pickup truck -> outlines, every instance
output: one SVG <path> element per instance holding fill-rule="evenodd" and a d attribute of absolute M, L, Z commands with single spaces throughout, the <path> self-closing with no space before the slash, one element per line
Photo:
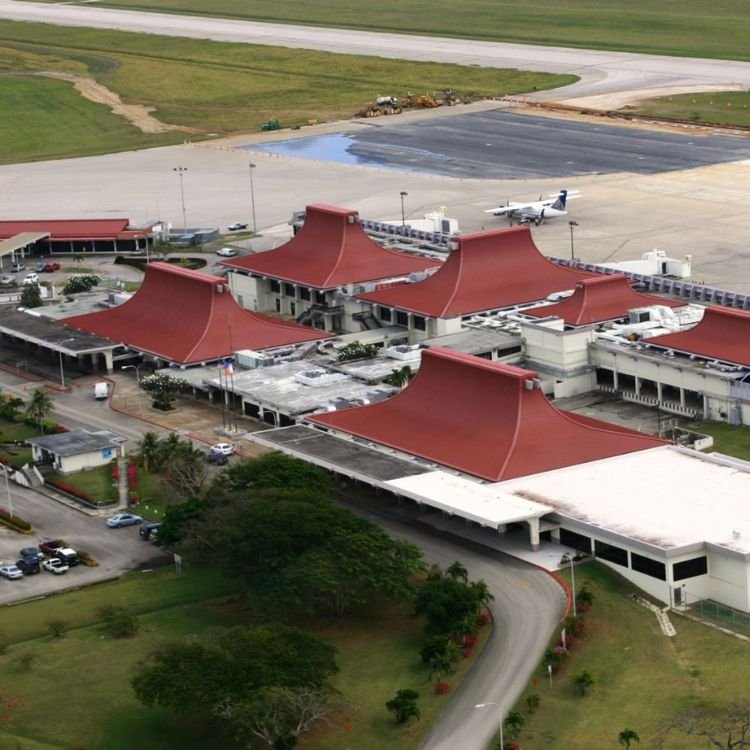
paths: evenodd
<path fill-rule="evenodd" d="M 54 557 L 44 560 L 42 563 L 42 568 L 47 571 L 57 575 L 63 574 L 68 572 L 69 568 L 68 564 L 64 562 L 59 558 Z"/>

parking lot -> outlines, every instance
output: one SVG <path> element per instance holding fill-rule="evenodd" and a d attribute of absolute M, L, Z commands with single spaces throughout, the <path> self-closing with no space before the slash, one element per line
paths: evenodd
<path fill-rule="evenodd" d="M 0 560 L 3 564 L 16 563 L 21 548 L 38 545 L 44 539 L 63 539 L 73 549 L 87 551 L 99 564 L 95 567 L 88 567 L 81 564 L 70 568 L 66 574 L 56 575 L 43 571 L 38 574 L 15 580 L 0 579 L 0 605 L 18 600 L 37 597 L 115 577 L 124 572 L 135 569 L 144 569 L 170 562 L 169 557 L 157 546 L 140 538 L 137 525 L 110 530 L 105 524 L 105 519 L 115 511 L 103 513 L 99 516 L 90 516 L 60 504 L 31 490 L 12 488 L 14 512 L 32 524 L 35 532 L 30 535 L 24 535 L 0 526 Z"/>

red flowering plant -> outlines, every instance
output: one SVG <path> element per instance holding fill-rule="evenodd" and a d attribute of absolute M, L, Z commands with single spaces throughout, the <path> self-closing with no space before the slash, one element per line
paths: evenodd
<path fill-rule="evenodd" d="M 435 684 L 435 693 L 439 695 L 444 695 L 448 693 L 450 686 L 447 682 L 440 681 Z"/>

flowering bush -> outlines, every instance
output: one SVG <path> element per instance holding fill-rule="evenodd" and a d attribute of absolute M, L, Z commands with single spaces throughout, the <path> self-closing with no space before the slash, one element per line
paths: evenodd
<path fill-rule="evenodd" d="M 45 483 L 51 486 L 75 497 L 91 502 L 95 502 L 93 498 L 87 493 L 72 486 L 56 480 L 47 479 Z"/>
<path fill-rule="evenodd" d="M 478 627 L 482 627 L 488 624 L 490 618 L 488 614 L 483 612 L 483 613 L 479 614 L 477 618 L 477 623 Z"/>
<path fill-rule="evenodd" d="M 473 649 L 469 647 L 467 647 L 462 650 L 462 654 L 464 658 L 468 658 L 472 655 L 473 651 Z"/>
<path fill-rule="evenodd" d="M 30 523 L 21 518 L 15 513 L 11 516 L 9 512 L 4 509 L 0 508 L 0 524 L 4 525 L 22 532 L 28 532 L 32 530 L 32 527 Z"/>
<path fill-rule="evenodd" d="M 476 636 L 470 635 L 465 635 L 463 639 L 464 645 L 468 648 L 472 648 L 476 644 L 477 640 Z"/>
<path fill-rule="evenodd" d="M 447 682 L 440 681 L 435 684 L 435 693 L 439 695 L 444 695 L 448 693 L 450 686 Z"/>

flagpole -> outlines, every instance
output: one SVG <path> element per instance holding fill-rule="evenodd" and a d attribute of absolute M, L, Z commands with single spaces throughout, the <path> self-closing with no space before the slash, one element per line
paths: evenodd
<path fill-rule="evenodd" d="M 222 373 L 224 369 L 223 362 L 219 362 L 219 377 L 220 397 L 222 417 L 222 427 L 225 431 L 226 427 L 226 420 L 224 400 L 225 398 L 224 390 L 222 384 Z"/>

